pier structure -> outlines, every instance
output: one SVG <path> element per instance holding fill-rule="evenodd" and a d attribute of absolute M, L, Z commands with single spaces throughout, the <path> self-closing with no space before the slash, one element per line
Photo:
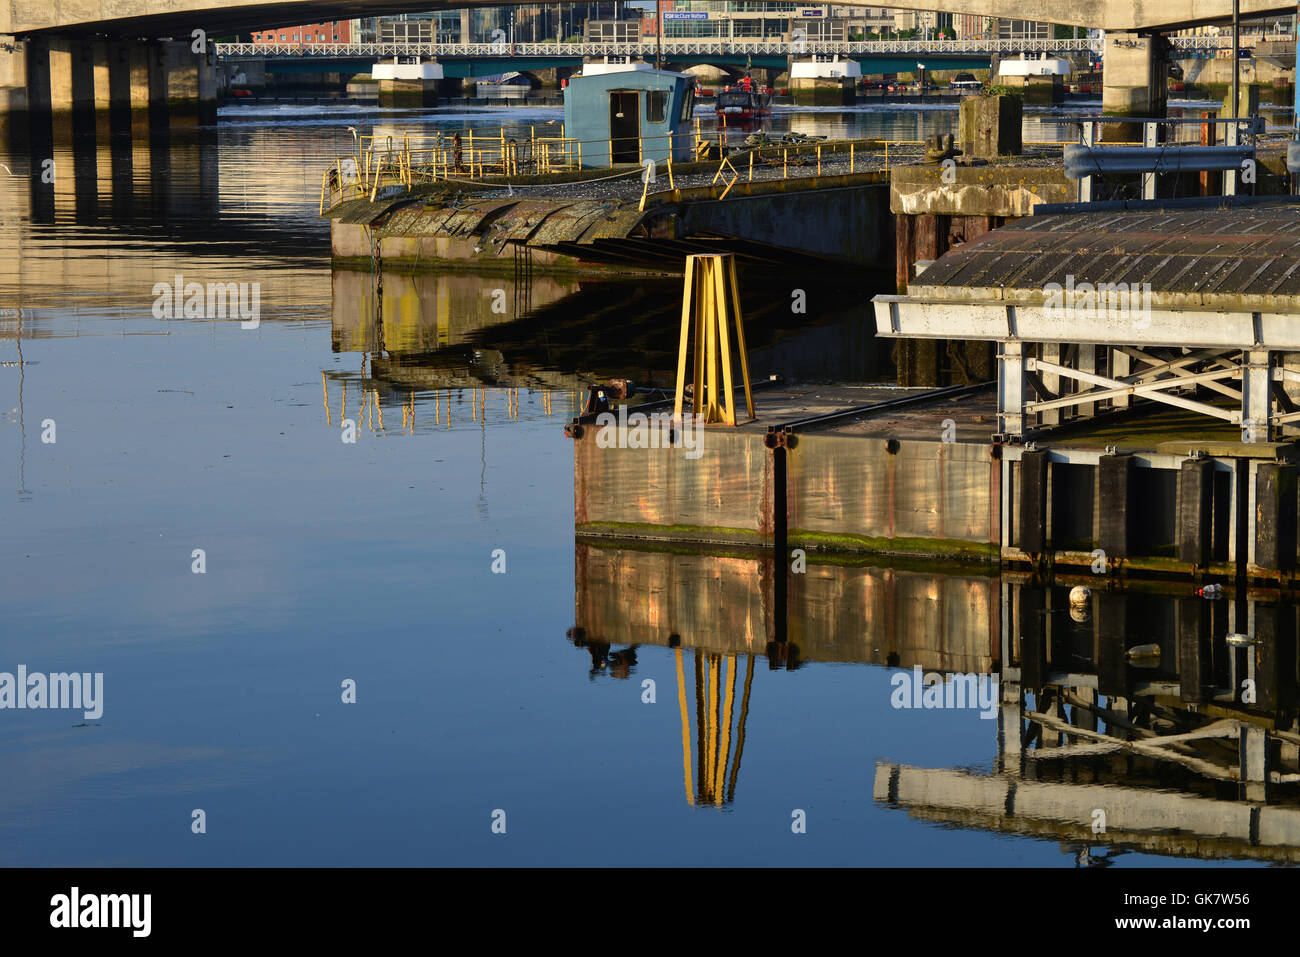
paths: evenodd
<path fill-rule="evenodd" d="M 640 448 L 603 434 L 594 419 L 575 421 L 575 527 L 578 534 L 616 538 L 899 555 L 1043 568 L 1084 568 L 1100 575 L 1150 574 L 1292 582 L 1297 566 L 1296 436 L 1300 429 L 1300 272 L 1296 268 L 1300 237 L 1294 199 L 1225 198 L 1192 209 L 1156 202 L 1145 209 L 1063 212 L 1025 218 L 959 245 L 922 269 L 904 296 L 878 296 L 874 303 L 876 332 L 888 340 L 963 344 L 948 356 L 968 384 L 929 390 L 868 385 L 854 388 L 759 382 L 755 390 L 756 419 L 732 426 L 704 426 L 699 454 L 687 458 L 680 448 Z"/>
<path fill-rule="evenodd" d="M 79 134 L 120 134 L 216 123 L 217 83 L 214 48 L 205 41 L 122 38 L 82 35 L 43 35 L 0 45 L 0 134 L 44 141 L 63 131 Z"/>
<path fill-rule="evenodd" d="M 1002 553 L 1004 560 L 1093 564 L 1099 550 L 1106 565 L 1132 560 L 1139 551 L 1150 569 L 1161 567 L 1160 552 L 1178 567 L 1290 576 L 1296 567 L 1295 435 L 1300 434 L 1300 333 L 1300 278 L 1295 267 L 1300 241 L 1293 200 L 1195 210 L 1177 209 L 1059 214 L 1024 219 L 953 251 L 922 272 L 903 297 L 882 295 L 874 300 L 878 332 L 885 337 L 989 342 L 997 351 L 998 378 L 995 441 L 1002 451 Z"/>

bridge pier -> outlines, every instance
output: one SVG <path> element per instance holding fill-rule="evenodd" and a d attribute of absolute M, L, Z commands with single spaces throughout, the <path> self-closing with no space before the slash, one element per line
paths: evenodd
<path fill-rule="evenodd" d="M 1126 116 L 1148 118 L 1164 118 L 1167 113 L 1168 70 L 1171 44 L 1163 35 L 1108 31 L 1104 37 L 1103 114 L 1109 116 Z M 1102 134 L 1103 141 L 1132 141 L 1141 139 L 1140 127 L 1123 124 L 1104 124 Z"/>
<path fill-rule="evenodd" d="M 93 68 L 90 45 L 78 37 L 55 37 L 50 40 L 46 52 L 48 63 L 49 105 L 55 134 L 62 140 L 73 134 L 83 134 L 89 130 L 93 132 L 94 112 Z"/>
<path fill-rule="evenodd" d="M 188 42 L 94 39 L 58 36 L 0 41 L 0 133 L 7 139 L 30 136 L 39 141 L 76 135 L 147 134 L 150 130 L 213 124 L 216 118 L 216 79 L 213 53 L 193 53 Z"/>
<path fill-rule="evenodd" d="M 189 127 L 216 123 L 216 78 L 212 52 L 194 53 L 188 41 L 166 43 L 164 53 L 167 109 L 171 125 Z"/>
<path fill-rule="evenodd" d="M 444 77 L 443 67 L 436 63 L 399 64 L 400 63 L 377 63 L 372 69 L 372 76 L 377 82 L 378 105 L 382 108 L 397 107 L 409 107 L 416 108 L 437 106 L 440 83 Z"/>

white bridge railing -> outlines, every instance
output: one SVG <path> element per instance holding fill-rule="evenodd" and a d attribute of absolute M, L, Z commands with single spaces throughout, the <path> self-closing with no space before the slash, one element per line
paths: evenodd
<path fill-rule="evenodd" d="M 1099 39 L 1006 40 L 941 40 L 819 41 L 795 39 L 664 38 L 661 49 L 652 39 L 635 42 L 523 43 L 492 42 L 486 43 L 216 43 L 217 56 L 234 57 L 382 58 L 387 57 L 468 58 L 507 57 L 530 58 L 568 58 L 613 55 L 653 57 L 660 48 L 664 56 L 761 55 L 769 56 L 894 54 L 901 55 L 964 55 L 1038 53 L 1101 52 Z M 1184 52 L 1217 50 L 1231 46 L 1231 37 L 1190 37 L 1173 39 L 1174 48 Z"/>

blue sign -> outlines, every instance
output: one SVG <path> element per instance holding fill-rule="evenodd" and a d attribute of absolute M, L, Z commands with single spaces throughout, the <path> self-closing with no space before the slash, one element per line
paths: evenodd
<path fill-rule="evenodd" d="M 663 16 L 665 20 L 704 20 L 708 19 L 708 11 L 690 11 L 688 12 L 665 12 Z"/>

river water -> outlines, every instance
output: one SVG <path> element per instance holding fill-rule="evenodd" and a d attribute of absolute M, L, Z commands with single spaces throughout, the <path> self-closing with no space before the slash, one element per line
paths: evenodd
<path fill-rule="evenodd" d="M 518 135 L 559 122 L 559 110 L 523 109 L 407 113 L 244 106 L 224 109 L 216 130 L 97 151 L 57 139 L 52 151 L 9 154 L 0 175 L 0 474 L 0 672 L 103 674 L 99 710 L 0 709 L 0 865 L 445 865 L 449 864 L 1078 865 L 1090 841 L 1031 833 L 955 812 L 912 812 L 890 797 L 889 762 L 988 778 L 999 770 L 998 723 L 973 710 L 900 710 L 891 704 L 892 677 L 911 666 L 986 673 L 996 669 L 1000 584 L 971 570 L 873 565 L 822 568 L 823 600 L 788 613 L 777 648 L 762 630 L 766 568 L 760 559 L 598 548 L 574 542 L 572 445 L 561 432 L 586 384 L 613 375 L 670 385 L 679 281 L 385 276 L 382 332 L 375 327 L 373 276 L 330 269 L 327 224 L 317 217 L 321 171 L 363 134 L 462 128 Z M 808 381 L 873 382 L 890 378 L 889 348 L 875 342 L 865 303 L 878 291 L 851 278 L 819 282 L 797 324 L 761 281 L 745 284 L 753 373 Z M 955 107 L 781 111 L 772 128 L 910 139 L 955 130 Z M 165 314 L 174 285 L 237 283 L 258 291 L 258 323 Z M 1027 139 L 1068 137 L 1065 113 L 1030 113 Z M 1183 862 L 1134 845 L 1116 858 L 1122 866 Z M 356 442 L 341 441 L 343 419 L 355 422 Z"/>

